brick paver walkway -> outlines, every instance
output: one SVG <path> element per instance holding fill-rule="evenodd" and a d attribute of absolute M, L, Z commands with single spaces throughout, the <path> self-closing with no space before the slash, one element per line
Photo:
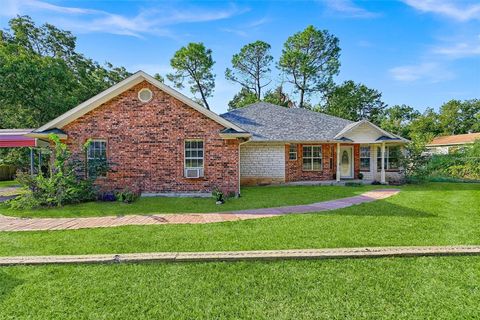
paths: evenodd
<path fill-rule="evenodd" d="M 383 247 L 315 249 L 274 250 L 252 251 L 201 252 L 168 252 L 146 253 L 108 254 L 85 255 L 47 256 L 22 256 L 0 257 L 0 266 L 15 265 L 60 264 L 97 263 L 150 262 L 194 262 L 217 261 L 237 261 L 260 260 L 287 260 L 348 258 L 368 258 L 391 257 L 435 256 L 468 255 L 480 255 L 480 246 L 436 246 L 418 247 L 413 246 L 409 247 Z"/>
<path fill-rule="evenodd" d="M 199 224 L 242 220 L 264 218 L 287 214 L 310 213 L 338 209 L 348 207 L 354 205 L 386 198 L 401 192 L 397 189 L 380 189 L 366 192 L 361 195 L 340 199 L 321 202 L 311 204 L 270 208 L 265 208 L 216 213 L 184 214 L 164 214 L 142 215 L 113 216 L 99 217 L 75 218 L 23 218 L 9 217 L 0 215 L 0 231 L 30 231 L 53 230 L 65 230 L 89 228 L 112 227 L 130 225 L 151 225 L 174 224 Z"/>

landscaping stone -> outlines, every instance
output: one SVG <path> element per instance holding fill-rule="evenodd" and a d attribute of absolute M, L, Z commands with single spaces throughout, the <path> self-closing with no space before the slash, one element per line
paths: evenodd
<path fill-rule="evenodd" d="M 19 265 L 60 264 L 81 264 L 104 263 L 124 263 L 147 262 L 197 262 L 220 261 L 240 261 L 285 260 L 359 258 L 402 257 L 435 256 L 470 255 L 480 255 L 480 246 L 411 246 L 409 247 L 377 247 L 355 248 L 311 249 L 277 250 L 245 251 L 203 252 L 169 252 L 147 253 L 110 254 L 78 255 L 40 256 L 26 256 L 0 257 L 0 266 Z"/>

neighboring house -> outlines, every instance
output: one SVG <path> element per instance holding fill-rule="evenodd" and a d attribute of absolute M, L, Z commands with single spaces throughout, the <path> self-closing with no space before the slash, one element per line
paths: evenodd
<path fill-rule="evenodd" d="M 239 193 L 241 184 L 257 184 L 313 180 L 356 179 L 361 171 L 365 179 L 383 181 L 399 179 L 399 155 L 401 146 L 408 141 L 385 131 L 367 121 L 354 122 L 303 109 L 286 108 L 264 103 L 259 103 L 218 116 L 140 70 L 133 75 L 32 132 L 28 136 L 47 141 L 50 133 L 56 133 L 69 147 L 74 157 L 86 159 L 89 165 L 104 162 L 109 163 L 109 170 L 104 173 L 89 171 L 96 178 L 96 184 L 105 190 L 118 190 L 126 187 L 143 194 L 163 194 L 170 195 L 210 193 L 214 187 L 228 193 Z M 92 140 L 85 155 L 83 146 L 87 140 Z"/>
<path fill-rule="evenodd" d="M 472 133 L 456 135 L 444 136 L 437 137 L 433 139 L 430 143 L 426 145 L 428 152 L 432 154 L 448 154 L 465 147 L 475 142 L 475 140 L 480 139 L 480 132 L 478 133 Z"/>

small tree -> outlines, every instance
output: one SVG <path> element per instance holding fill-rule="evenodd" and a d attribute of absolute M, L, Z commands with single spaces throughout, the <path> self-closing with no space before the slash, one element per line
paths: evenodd
<path fill-rule="evenodd" d="M 429 177 L 430 173 L 429 169 L 428 164 L 430 160 L 430 156 L 426 152 L 426 144 L 430 141 L 433 136 L 429 135 L 414 135 L 410 143 L 406 145 L 406 149 L 400 160 L 401 167 L 403 167 L 407 181 L 413 183 L 425 181 Z"/>
<path fill-rule="evenodd" d="M 325 30 L 319 30 L 309 25 L 305 30 L 299 32 L 288 38 L 284 45 L 279 63 L 279 69 L 285 73 L 289 82 L 293 84 L 295 88 L 300 94 L 299 107 L 304 107 L 305 96 L 317 92 L 325 92 L 333 85 L 333 76 L 339 73 L 340 62 L 339 59 L 340 55 L 339 40 L 334 36 Z"/>
<path fill-rule="evenodd" d="M 261 98 L 261 90 L 271 82 L 263 79 L 266 79 L 271 70 L 270 65 L 274 58 L 269 54 L 271 46 L 269 44 L 262 41 L 257 41 L 246 45 L 241 49 L 239 53 L 233 55 L 231 62 L 234 71 L 228 68 L 226 69 L 225 74 L 226 79 L 238 83 L 249 92 L 253 92 L 259 101 Z"/>
<path fill-rule="evenodd" d="M 212 70 L 214 63 L 211 50 L 206 48 L 203 43 L 190 43 L 185 47 L 183 47 L 176 52 L 170 62 L 172 67 L 176 71 L 173 73 L 167 74 L 167 78 L 174 83 L 175 87 L 180 88 L 178 89 L 184 88 L 184 81 L 186 80 L 190 86 L 190 90 L 192 94 L 200 93 L 201 101 L 206 108 L 210 110 L 207 98 L 212 96 L 215 85 L 215 76 Z"/>

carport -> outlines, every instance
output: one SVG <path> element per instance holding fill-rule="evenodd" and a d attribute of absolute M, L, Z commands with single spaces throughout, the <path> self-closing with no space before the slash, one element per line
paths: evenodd
<path fill-rule="evenodd" d="M 38 141 L 36 138 L 24 136 L 30 133 L 34 130 L 32 129 L 0 129 L 0 148 L 15 148 L 26 147 L 30 148 L 30 170 L 31 174 L 34 174 L 35 153 L 34 150 L 38 145 Z M 39 151 L 38 154 L 39 168 L 41 165 L 41 151 Z"/>

